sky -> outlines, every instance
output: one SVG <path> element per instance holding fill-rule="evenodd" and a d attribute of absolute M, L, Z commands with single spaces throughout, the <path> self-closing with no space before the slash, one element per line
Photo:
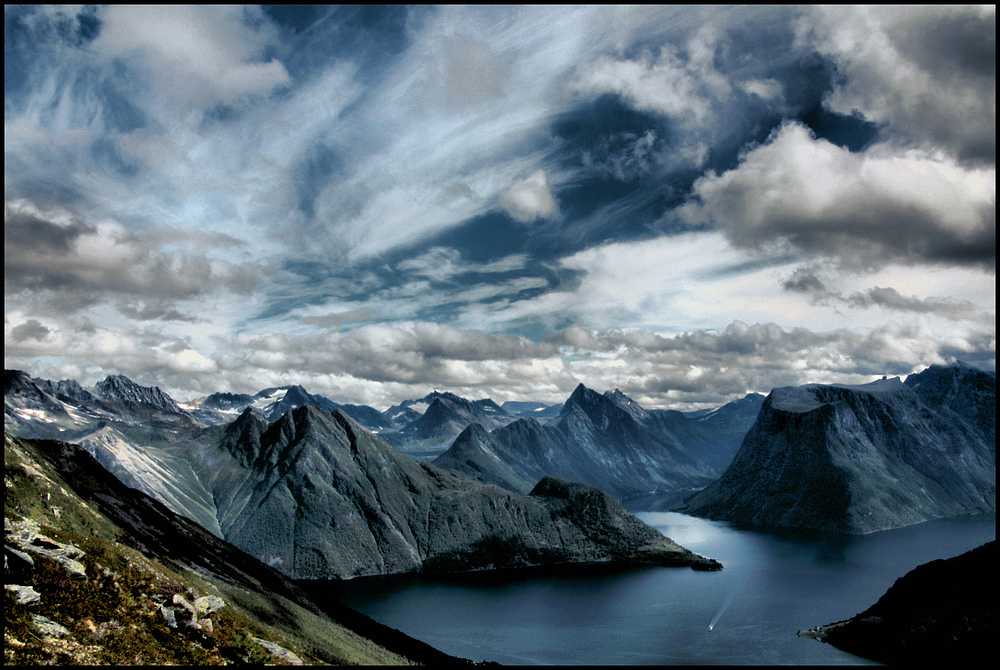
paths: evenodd
<path fill-rule="evenodd" d="M 252 392 L 294 383 L 339 402 L 386 407 L 439 389 L 473 399 L 563 402 L 580 382 L 599 392 L 618 388 L 648 408 L 700 409 L 780 386 L 807 383 L 860 383 L 958 361 L 995 371 L 995 8 L 991 6 L 886 7 L 218 6 L 7 6 L 5 10 L 5 367 L 48 379 L 74 378 L 86 386 L 117 373 L 186 401 L 217 391 Z"/>

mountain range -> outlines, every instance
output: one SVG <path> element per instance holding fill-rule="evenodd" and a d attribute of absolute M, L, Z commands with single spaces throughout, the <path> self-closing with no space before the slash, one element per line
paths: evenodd
<path fill-rule="evenodd" d="M 596 486 L 626 502 L 641 496 L 672 493 L 689 494 L 706 486 L 717 478 L 719 473 L 714 467 L 690 454 L 702 450 L 724 461 L 728 434 L 713 430 L 706 416 L 690 419 L 679 412 L 647 411 L 618 390 L 602 395 L 580 384 L 563 406 L 558 416 L 543 423 L 533 418 L 522 418 L 490 431 L 478 423 L 469 425 L 454 441 L 451 447 L 432 462 L 516 491 L 527 491 L 541 476 L 552 475 Z M 744 432 L 752 421 L 753 398 L 747 405 Z"/>
<path fill-rule="evenodd" d="M 995 465 L 996 447 L 995 376 L 963 364 L 933 367 L 905 378 L 884 379 L 863 385 L 815 384 L 774 389 L 764 401 L 757 419 L 730 465 L 717 481 L 689 499 L 678 511 L 752 527 L 810 528 L 848 533 L 867 533 L 944 517 L 995 511 Z"/>
<path fill-rule="evenodd" d="M 605 493 L 582 484 L 542 477 L 527 495 L 503 489 L 404 455 L 338 408 L 331 412 L 306 403 L 270 421 L 252 402 L 232 421 L 208 426 L 196 419 L 192 410 L 165 403 L 163 392 L 114 379 L 86 394 L 50 395 L 51 382 L 38 383 L 22 372 L 8 371 L 5 377 L 5 419 L 9 433 L 76 441 L 117 477 L 294 578 L 335 578 L 417 571 L 451 571 L 565 562 L 634 562 L 716 568 L 718 564 L 688 552 L 639 521 Z M 213 403 L 229 413 L 246 398 L 215 397 Z M 297 390 L 278 395 L 272 390 L 264 394 L 272 410 Z M 577 510 L 580 503 L 590 512 L 582 517 Z"/>

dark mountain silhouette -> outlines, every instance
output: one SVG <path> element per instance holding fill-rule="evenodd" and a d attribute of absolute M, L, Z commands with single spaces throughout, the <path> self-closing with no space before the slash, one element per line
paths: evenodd
<path fill-rule="evenodd" d="M 931 664 L 953 666 L 976 665 L 994 653 L 998 625 L 995 599 L 984 596 L 984 585 L 989 582 L 998 560 L 996 541 L 992 541 L 956 557 L 933 561 L 919 566 L 902 577 L 871 607 L 848 620 L 822 626 L 799 634 L 826 642 L 851 653 L 886 664 L 916 667 Z"/>

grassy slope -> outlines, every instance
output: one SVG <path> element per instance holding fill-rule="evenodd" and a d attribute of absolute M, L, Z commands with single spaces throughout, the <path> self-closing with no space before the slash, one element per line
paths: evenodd
<path fill-rule="evenodd" d="M 84 452 L 57 442 L 22 440 L 5 436 L 5 517 L 10 521 L 34 520 L 45 536 L 83 549 L 87 580 L 73 580 L 57 562 L 34 554 L 35 568 L 19 574 L 5 569 L 5 582 L 31 585 L 43 596 L 40 604 L 29 607 L 18 605 L 10 592 L 5 590 L 5 664 L 74 663 L 129 664 L 197 664 L 277 662 L 251 636 L 272 641 L 293 652 L 307 664 L 391 664 L 460 662 L 346 608 L 332 607 L 333 616 L 324 613 L 286 578 L 140 493 L 120 486 Z M 220 595 L 228 606 L 210 616 L 214 624 L 211 632 L 168 628 L 158 608 L 177 592 L 190 599 L 205 595 Z M 31 615 L 43 615 L 67 627 L 71 635 L 56 639 L 42 635 L 31 625 Z"/>

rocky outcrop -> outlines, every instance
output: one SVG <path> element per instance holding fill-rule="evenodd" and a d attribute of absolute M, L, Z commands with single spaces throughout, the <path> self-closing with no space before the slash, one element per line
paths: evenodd
<path fill-rule="evenodd" d="M 921 565 L 900 578 L 872 607 L 847 620 L 800 632 L 800 636 L 817 639 L 854 654 L 883 663 L 916 667 L 931 664 L 958 666 L 977 664 L 994 653 L 998 626 L 995 600 L 984 594 L 984 583 L 990 580 L 998 560 L 996 541 L 991 542 L 958 556 Z"/>
<path fill-rule="evenodd" d="M 810 528 L 851 533 L 866 533 L 944 517 L 995 511 L 995 428 L 985 433 L 978 413 L 964 415 L 948 406 L 995 406 L 995 379 L 979 371 L 956 366 L 946 371 L 953 383 L 942 383 L 939 371 L 933 371 L 934 388 L 961 388 L 964 383 L 980 392 L 966 404 L 958 395 L 946 403 L 941 399 L 949 396 L 920 390 L 921 375 L 912 375 L 905 385 L 897 378 L 856 386 L 814 384 L 776 389 L 765 399 L 757 421 L 744 440 L 738 454 L 720 479 L 678 508 L 684 513 L 756 527 Z"/>

